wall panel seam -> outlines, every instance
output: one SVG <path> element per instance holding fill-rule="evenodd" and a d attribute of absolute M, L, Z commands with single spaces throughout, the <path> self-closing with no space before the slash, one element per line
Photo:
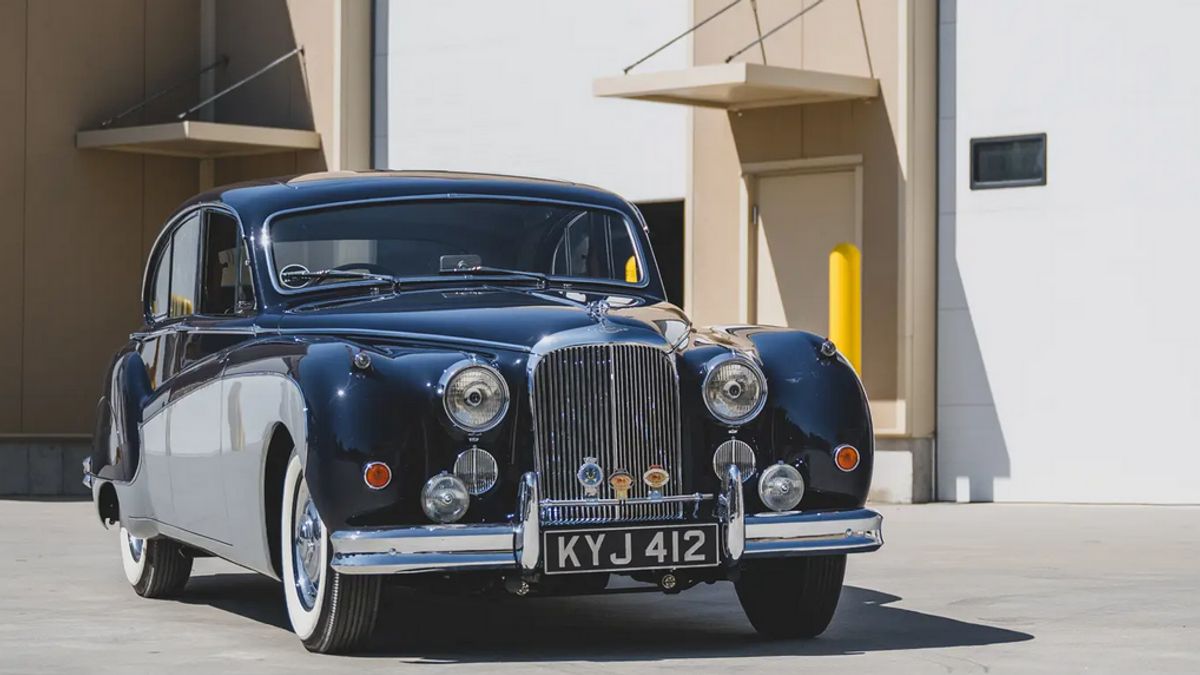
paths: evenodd
<path fill-rule="evenodd" d="M 20 236 L 21 257 L 20 284 L 20 328 L 17 391 L 18 413 L 17 417 L 18 431 L 24 432 L 26 428 L 25 419 L 25 337 L 27 326 L 26 307 L 27 307 L 25 271 L 28 267 L 28 254 L 27 241 L 29 186 L 28 174 L 29 164 L 28 157 L 29 135 L 29 43 L 30 31 L 29 0 L 26 0 L 24 12 L 24 43 L 22 121 L 22 194 Z"/>

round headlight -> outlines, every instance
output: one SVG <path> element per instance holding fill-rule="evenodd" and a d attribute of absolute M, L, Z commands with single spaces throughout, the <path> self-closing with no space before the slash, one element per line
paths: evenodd
<path fill-rule="evenodd" d="M 751 420 L 761 411 L 766 399 L 766 384 L 765 379 L 758 367 L 745 357 L 730 355 L 720 357 L 710 363 L 703 385 L 703 397 L 708 410 L 721 422 L 733 425 L 742 424 Z"/>
<path fill-rule="evenodd" d="M 756 459 L 752 447 L 741 440 L 731 439 L 721 444 L 713 454 L 713 469 L 718 478 L 724 480 L 727 472 L 727 467 L 732 464 L 738 467 L 743 483 L 755 473 L 756 467 Z"/>
<path fill-rule="evenodd" d="M 454 465 L 453 472 L 464 484 L 469 494 L 474 495 L 480 495 L 490 490 L 496 483 L 498 476 L 498 465 L 493 455 L 485 450 L 478 448 L 472 448 L 459 454 Z"/>
<path fill-rule="evenodd" d="M 421 501 L 423 510 L 430 519 L 439 523 L 453 523 L 460 519 L 466 512 L 470 503 L 470 498 L 467 489 L 462 480 L 451 474 L 443 473 L 428 479 L 421 493 Z"/>
<path fill-rule="evenodd" d="M 790 511 L 796 507 L 802 499 L 805 489 L 804 481 L 799 471 L 791 465 L 780 463 L 765 469 L 760 478 L 758 487 L 759 495 L 764 505 L 776 512 Z"/>
<path fill-rule="evenodd" d="M 507 386 L 502 376 L 492 367 L 470 361 L 457 363 L 446 371 L 441 384 L 444 406 L 451 421 L 457 426 L 468 432 L 478 433 L 491 429 L 501 422 L 508 406 L 509 395 Z"/>

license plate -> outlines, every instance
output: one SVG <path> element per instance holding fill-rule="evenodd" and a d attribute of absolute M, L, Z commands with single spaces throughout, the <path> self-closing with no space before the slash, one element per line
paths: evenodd
<path fill-rule="evenodd" d="M 656 569 L 715 566 L 720 563 L 718 532 L 717 524 L 650 526 L 617 528 L 557 530 L 545 531 L 543 549 L 545 574 L 561 574 L 606 571 L 626 571 Z"/>

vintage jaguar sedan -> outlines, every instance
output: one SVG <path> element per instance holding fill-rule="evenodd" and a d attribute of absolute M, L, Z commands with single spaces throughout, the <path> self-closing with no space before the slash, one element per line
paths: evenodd
<path fill-rule="evenodd" d="M 881 515 L 863 507 L 872 472 L 873 438 L 867 400 L 857 374 L 829 340 L 799 330 L 745 325 L 699 328 L 666 299 L 644 221 L 636 207 L 609 192 L 577 184 L 474 174 L 381 172 L 322 174 L 223 187 L 196 197 L 171 217 L 151 251 L 143 285 L 144 324 L 114 359 L 99 406 L 95 448 L 83 469 L 102 523 L 118 525 L 120 554 L 129 583 L 144 597 L 169 597 L 184 591 L 195 557 L 214 555 L 281 581 L 291 625 L 308 650 L 332 653 L 360 648 L 373 631 L 383 581 L 528 596 L 603 592 L 615 575 L 636 587 L 672 594 L 702 583 L 731 581 L 753 628 L 769 637 L 812 637 L 825 630 L 837 606 L 847 555 L 881 547 Z"/>

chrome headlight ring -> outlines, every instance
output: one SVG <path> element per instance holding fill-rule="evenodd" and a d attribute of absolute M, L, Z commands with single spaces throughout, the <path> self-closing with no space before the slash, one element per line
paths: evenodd
<path fill-rule="evenodd" d="M 736 352 L 730 352 L 710 359 L 705 365 L 705 373 L 701 387 L 701 396 L 710 414 L 719 421 L 730 426 L 738 426 L 753 420 L 761 411 L 765 405 L 768 395 L 766 378 L 761 369 L 749 356 Z M 721 377 L 730 372 L 735 372 L 739 371 L 753 378 L 753 384 L 757 389 L 757 397 L 746 411 L 739 415 L 726 415 L 716 409 L 713 399 L 714 394 L 724 397 L 736 398 L 748 392 L 742 386 L 731 380 L 720 387 L 719 391 L 710 388 L 715 385 L 714 377 Z"/>
<path fill-rule="evenodd" d="M 456 427 L 471 434 L 479 434 L 494 428 L 502 422 L 508 410 L 510 398 L 507 382 L 497 369 L 481 361 L 474 359 L 464 359 L 453 364 L 445 370 L 439 381 L 438 391 L 442 399 L 443 409 L 451 423 Z M 486 397 L 489 393 L 496 396 L 498 400 L 495 411 L 489 418 L 475 422 L 466 421 L 455 412 L 456 407 L 461 410 L 462 406 L 473 407 L 487 404 Z M 456 385 L 461 377 L 478 376 L 475 389 L 469 386 L 460 387 Z"/>

